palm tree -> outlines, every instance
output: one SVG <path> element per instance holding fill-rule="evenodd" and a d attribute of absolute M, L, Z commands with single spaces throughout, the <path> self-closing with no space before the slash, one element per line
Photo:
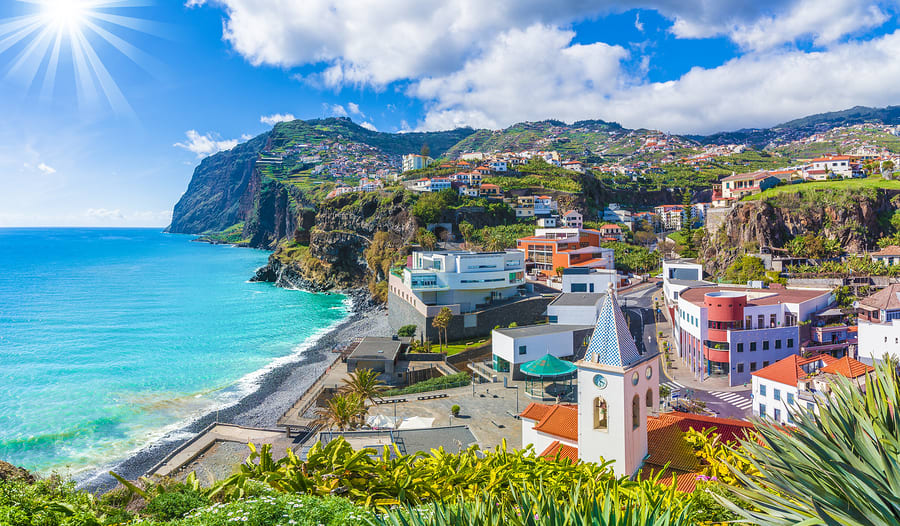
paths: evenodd
<path fill-rule="evenodd" d="M 356 394 L 352 393 L 345 394 L 337 394 L 328 401 L 325 407 L 316 410 L 317 417 L 315 422 L 324 426 L 330 429 L 336 426 L 340 431 L 350 429 L 359 423 L 361 419 L 367 412 L 363 398 Z"/>
<path fill-rule="evenodd" d="M 447 337 L 447 329 L 453 317 L 452 311 L 447 307 L 443 307 L 435 317 L 432 322 L 432 326 L 438 329 L 439 333 L 439 343 L 441 351 L 443 351 L 443 343 L 446 343 Z M 443 333 L 443 340 L 440 338 Z"/>
<path fill-rule="evenodd" d="M 358 369 L 348 375 L 350 377 L 343 379 L 343 385 L 340 390 L 343 394 L 353 394 L 358 395 L 361 399 L 370 401 L 374 404 L 376 398 L 380 398 L 380 393 L 384 391 L 386 387 L 383 382 L 378 379 L 378 373 L 370 369 Z"/>

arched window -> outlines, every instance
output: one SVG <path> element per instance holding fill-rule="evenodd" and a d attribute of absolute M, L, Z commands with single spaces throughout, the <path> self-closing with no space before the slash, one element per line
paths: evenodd
<path fill-rule="evenodd" d="M 653 393 L 652 389 L 648 389 L 646 393 L 646 406 L 647 408 L 652 410 L 654 406 L 653 405 Z"/>
<path fill-rule="evenodd" d="M 634 430 L 640 427 L 640 400 L 639 395 L 635 394 L 633 398 L 632 405 L 632 424 Z"/>
<path fill-rule="evenodd" d="M 595 397 L 593 404 L 593 429 L 605 431 L 608 429 L 608 416 L 607 403 L 603 397 Z"/>

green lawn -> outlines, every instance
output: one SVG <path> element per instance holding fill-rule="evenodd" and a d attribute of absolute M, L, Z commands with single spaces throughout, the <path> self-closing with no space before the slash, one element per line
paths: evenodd
<path fill-rule="evenodd" d="M 879 176 L 868 177 L 868 178 L 844 180 L 820 181 L 774 187 L 757 194 L 745 197 L 743 200 L 750 200 L 767 199 L 775 196 L 779 194 L 824 189 L 854 190 L 867 189 L 885 189 L 900 190 L 900 181 L 894 180 L 886 180 Z"/>
<path fill-rule="evenodd" d="M 482 338 L 480 339 L 473 339 L 462 341 L 452 342 L 444 347 L 448 356 L 451 356 L 459 353 L 471 348 L 480 347 L 491 343 L 491 338 Z M 433 349 L 437 348 L 436 344 Z"/>

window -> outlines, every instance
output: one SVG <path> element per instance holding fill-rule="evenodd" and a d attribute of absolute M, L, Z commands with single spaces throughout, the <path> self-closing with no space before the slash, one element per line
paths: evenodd
<path fill-rule="evenodd" d="M 756 342 L 750 342 L 750 351 L 753 352 L 757 350 L 757 347 Z"/>
<path fill-rule="evenodd" d="M 595 397 L 593 405 L 593 429 L 605 431 L 608 429 L 608 417 L 607 404 L 604 398 L 600 397 Z"/>
<path fill-rule="evenodd" d="M 769 342 L 768 340 L 764 340 L 762 343 L 762 349 L 765 350 L 769 350 Z"/>
<path fill-rule="evenodd" d="M 765 397 L 766 395 L 766 385 L 764 384 L 760 384 L 759 387 L 759 394 L 761 397 Z"/>
<path fill-rule="evenodd" d="M 527 346 L 523 345 L 521 346 L 519 346 L 518 353 L 519 351 L 519 355 L 525 355 L 527 352 Z"/>
<path fill-rule="evenodd" d="M 742 343 L 737 343 L 737 352 L 742 353 L 744 349 L 744 344 Z"/>
<path fill-rule="evenodd" d="M 809 411 L 813 411 L 814 409 L 814 404 L 811 402 L 807 402 L 807 408 Z"/>
<path fill-rule="evenodd" d="M 781 349 L 781 343 L 782 343 L 780 339 L 776 339 L 775 342 L 775 349 Z"/>
<path fill-rule="evenodd" d="M 792 424 L 794 423 L 793 419 L 790 413 L 788 411 L 786 421 L 787 419 L 787 423 Z"/>
<path fill-rule="evenodd" d="M 636 393 L 633 398 L 632 405 L 632 425 L 633 429 L 638 429 L 640 426 L 640 402 L 639 397 Z"/>
<path fill-rule="evenodd" d="M 743 362 L 739 362 L 737 365 L 737 372 L 739 373 L 743 373 L 744 371 L 744 364 Z"/>
<path fill-rule="evenodd" d="M 752 329 L 752 316 L 748 315 L 746 316 L 745 317 L 745 328 L 748 329 Z"/>
<path fill-rule="evenodd" d="M 648 389 L 646 392 L 646 406 L 647 408 L 652 410 L 653 408 L 653 393 L 652 389 Z"/>
<path fill-rule="evenodd" d="M 772 328 L 776 327 L 777 322 L 777 318 L 776 314 L 771 314 L 770 317 L 770 327 Z"/>
<path fill-rule="evenodd" d="M 757 328 L 759 329 L 764 328 L 764 315 L 758 315 L 757 318 Z"/>
<path fill-rule="evenodd" d="M 787 402 L 789 405 L 793 405 L 794 403 L 795 402 L 793 393 L 789 393 L 791 392 L 787 393 Z"/>
<path fill-rule="evenodd" d="M 768 366 L 770 362 L 768 361 L 763 361 L 762 367 L 764 368 Z"/>
<path fill-rule="evenodd" d="M 793 338 L 789 338 L 788 340 L 787 338 L 787 348 L 793 348 L 794 346 L 794 342 Z"/>
<path fill-rule="evenodd" d="M 773 399 L 777 401 L 780 401 L 781 399 L 781 390 L 776 388 L 776 389 L 773 390 Z"/>
<path fill-rule="evenodd" d="M 759 409 L 759 415 L 761 418 L 765 418 L 766 416 L 766 407 L 764 404 L 760 404 Z"/>
<path fill-rule="evenodd" d="M 774 418 L 777 422 L 781 422 L 781 410 L 777 408 L 774 411 Z"/>
<path fill-rule="evenodd" d="M 582 283 L 574 283 L 572 284 L 571 285 L 571 290 L 573 293 L 576 292 L 586 292 L 587 290 L 586 284 Z"/>

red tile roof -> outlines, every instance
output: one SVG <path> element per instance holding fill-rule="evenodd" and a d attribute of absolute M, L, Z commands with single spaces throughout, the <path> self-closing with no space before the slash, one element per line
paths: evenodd
<path fill-rule="evenodd" d="M 578 412 L 576 407 L 569 405 L 553 405 L 548 413 L 539 421 L 534 426 L 535 430 L 555 436 L 573 441 L 577 441 L 578 437 L 577 432 L 577 428 Z"/>
<path fill-rule="evenodd" d="M 801 367 L 820 360 L 827 365 L 836 360 L 830 355 L 819 354 L 808 358 L 803 358 L 797 355 L 792 355 L 750 374 L 757 377 L 787 385 L 796 386 L 799 380 L 807 378 L 808 373 Z"/>
<path fill-rule="evenodd" d="M 859 300 L 859 304 L 864 307 L 879 309 L 895 309 L 900 308 L 900 284 L 891 284 L 883 289 L 871 295 Z"/>
<path fill-rule="evenodd" d="M 734 175 L 723 178 L 721 181 L 729 181 L 751 179 L 755 180 L 760 179 L 772 176 L 766 171 L 759 171 L 755 172 Z"/>
<path fill-rule="evenodd" d="M 558 441 L 553 441 L 539 456 L 549 460 L 557 460 L 568 459 L 573 463 L 578 462 L 578 448 L 561 443 Z"/>
<path fill-rule="evenodd" d="M 541 420 L 550 410 L 550 406 L 548 405 L 537 403 L 530 403 L 525 409 L 519 416 L 522 418 L 526 418 L 532 420 Z"/>
<path fill-rule="evenodd" d="M 862 363 L 847 356 L 846 356 L 822 368 L 821 371 L 825 373 L 838 374 L 853 379 L 864 375 L 874 371 L 874 367 Z"/>
<path fill-rule="evenodd" d="M 900 256 L 900 246 L 894 245 L 890 245 L 876 252 L 871 253 L 871 256 Z"/>

